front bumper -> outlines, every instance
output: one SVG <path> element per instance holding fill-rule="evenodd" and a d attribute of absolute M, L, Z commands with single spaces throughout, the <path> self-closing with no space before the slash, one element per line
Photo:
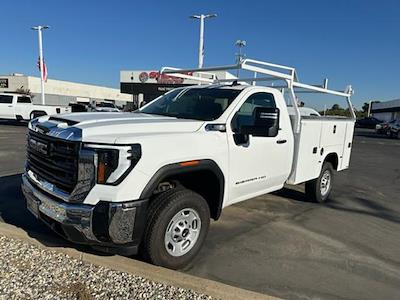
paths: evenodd
<path fill-rule="evenodd" d="M 96 206 L 91 205 L 66 203 L 38 188 L 24 174 L 22 177 L 22 190 L 26 200 L 28 210 L 37 218 L 41 220 L 57 233 L 69 241 L 76 243 L 89 245 L 106 252 L 117 253 L 125 255 L 131 255 L 136 254 L 139 246 L 144 228 L 147 212 L 147 200 L 141 200 L 118 203 L 104 202 L 100 201 Z"/>

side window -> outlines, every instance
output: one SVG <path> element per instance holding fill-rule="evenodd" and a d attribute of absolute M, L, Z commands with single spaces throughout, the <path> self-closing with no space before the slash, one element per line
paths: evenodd
<path fill-rule="evenodd" d="M 0 104 L 12 104 L 13 96 L 5 95 L 0 95 Z"/>
<path fill-rule="evenodd" d="M 237 132 L 240 126 L 246 125 L 250 126 L 254 124 L 254 109 L 257 107 L 276 108 L 276 104 L 274 98 L 272 94 L 263 92 L 259 92 L 251 95 L 248 98 L 242 105 L 233 118 L 231 123 L 232 131 Z"/>
<path fill-rule="evenodd" d="M 18 103 L 31 103 L 31 99 L 28 97 L 18 97 L 17 102 Z"/>

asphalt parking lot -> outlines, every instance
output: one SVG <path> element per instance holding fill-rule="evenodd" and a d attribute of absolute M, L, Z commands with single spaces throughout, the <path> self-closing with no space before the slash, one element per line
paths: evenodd
<path fill-rule="evenodd" d="M 206 243 L 195 262 L 183 272 L 251 290 L 288 299 L 400 299 L 400 141 L 380 137 L 369 131 L 358 131 L 355 137 L 350 169 L 338 174 L 331 200 L 324 205 L 309 203 L 303 194 L 303 186 L 289 187 L 277 193 L 256 198 L 230 207 L 224 210 L 221 220 L 212 224 Z M 49 242 L 72 247 L 77 247 L 60 239 L 26 211 L 20 188 L 20 175 L 23 169 L 26 126 L 0 122 L 0 220 L 21 228 L 45 244 Z"/>

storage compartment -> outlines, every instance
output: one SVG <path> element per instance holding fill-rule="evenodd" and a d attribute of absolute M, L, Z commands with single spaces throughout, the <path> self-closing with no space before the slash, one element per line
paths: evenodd
<path fill-rule="evenodd" d="M 322 122 L 318 117 L 314 119 L 301 119 L 301 127 L 300 134 L 295 137 L 295 143 L 294 156 L 291 175 L 288 180 L 288 184 L 297 184 L 316 177 L 319 173 L 320 167 L 319 161 L 320 153 L 319 155 L 320 146 Z"/>
<path fill-rule="evenodd" d="M 345 142 L 343 146 L 343 152 L 341 164 L 339 164 L 339 170 L 347 169 L 349 167 L 351 152 L 353 144 L 354 124 L 355 126 L 354 121 L 350 121 L 346 123 L 346 127 Z"/>
<path fill-rule="evenodd" d="M 354 125 L 354 120 L 350 119 L 318 117 L 303 117 L 301 121 L 301 129 L 299 135 L 295 136 L 295 143 L 294 156 L 291 175 L 287 181 L 290 184 L 298 184 L 318 177 L 325 157 L 329 153 L 337 153 L 338 157 L 338 170 L 340 170 L 348 168 L 350 157 Z"/>

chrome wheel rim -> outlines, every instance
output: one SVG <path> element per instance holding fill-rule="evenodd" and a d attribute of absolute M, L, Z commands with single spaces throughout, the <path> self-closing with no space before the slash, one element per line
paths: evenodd
<path fill-rule="evenodd" d="M 329 192 L 331 184 L 331 177 L 332 179 L 331 173 L 329 170 L 325 170 L 321 178 L 320 187 L 320 191 L 322 196 L 326 196 Z"/>
<path fill-rule="evenodd" d="M 201 227 L 201 220 L 198 213 L 194 209 L 190 208 L 186 208 L 176 213 L 169 223 L 166 229 L 164 243 L 165 241 L 165 247 L 167 251 L 170 255 L 175 257 L 182 256 L 189 252 L 193 248 L 197 241 L 200 233 Z"/>

